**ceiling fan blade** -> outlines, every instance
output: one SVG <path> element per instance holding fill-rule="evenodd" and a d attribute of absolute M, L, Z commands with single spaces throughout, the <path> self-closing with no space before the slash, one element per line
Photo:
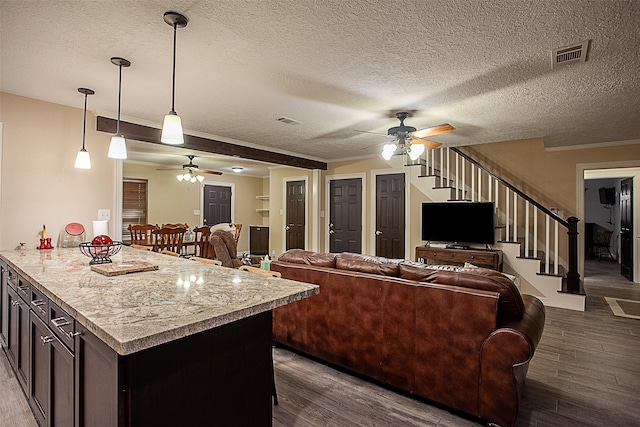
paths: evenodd
<path fill-rule="evenodd" d="M 449 132 L 455 131 L 455 128 L 449 124 L 444 124 L 434 126 L 427 128 L 415 131 L 411 133 L 414 137 L 419 138 L 436 135 Z"/>
<path fill-rule="evenodd" d="M 208 170 L 204 169 L 197 169 L 198 172 L 206 174 L 222 175 L 223 173 L 219 171 Z"/>
<path fill-rule="evenodd" d="M 163 167 L 161 168 L 156 168 L 157 171 L 181 171 L 184 169 L 182 168 L 175 168 Z"/>
<path fill-rule="evenodd" d="M 424 139 L 421 138 L 411 141 L 411 144 L 419 144 L 423 145 L 427 148 L 432 149 L 438 148 L 438 147 L 442 146 L 442 143 Z"/>
<path fill-rule="evenodd" d="M 387 135 L 384 133 L 376 132 L 361 130 L 353 130 L 353 132 L 362 133 L 372 134 L 379 135 Z"/>

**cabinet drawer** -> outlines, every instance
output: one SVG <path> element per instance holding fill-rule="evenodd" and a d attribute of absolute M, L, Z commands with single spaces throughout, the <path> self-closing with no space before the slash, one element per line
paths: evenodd
<path fill-rule="evenodd" d="M 17 291 L 18 281 L 18 275 L 15 270 L 14 271 L 11 267 L 7 267 L 5 271 L 6 279 L 10 287 Z"/>
<path fill-rule="evenodd" d="M 31 287 L 29 282 L 19 275 L 15 275 L 17 276 L 17 283 L 16 290 L 19 296 L 26 302 L 30 302 L 31 297 L 30 290 Z"/>
<path fill-rule="evenodd" d="M 76 331 L 76 322 L 70 315 L 56 304 L 49 300 L 48 309 L 48 325 L 59 339 L 65 344 L 72 353 L 76 350 L 74 348 Z"/>
<path fill-rule="evenodd" d="M 47 322 L 48 310 L 48 305 L 49 301 L 47 297 L 34 287 L 31 287 L 30 302 L 30 306 L 34 313 L 41 319 L 45 322 Z"/>

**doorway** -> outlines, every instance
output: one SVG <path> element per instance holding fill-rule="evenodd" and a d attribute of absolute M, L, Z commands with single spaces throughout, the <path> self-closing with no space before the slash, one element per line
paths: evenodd
<path fill-rule="evenodd" d="M 394 259 L 405 259 L 405 234 L 406 230 L 405 191 L 405 173 L 397 173 L 395 174 L 384 174 L 376 176 L 376 227 L 375 236 L 376 245 L 375 255 Z"/>
<path fill-rule="evenodd" d="M 304 180 L 286 181 L 286 224 L 285 228 L 286 240 L 286 250 L 293 249 L 305 249 L 306 213 L 306 184 Z"/>
<path fill-rule="evenodd" d="M 638 283 L 639 276 L 636 265 L 638 261 L 638 240 L 633 237 L 637 235 L 638 209 L 636 199 L 633 195 L 633 180 L 640 175 L 640 168 L 633 166 L 616 168 L 612 163 L 608 169 L 604 168 L 599 169 L 600 164 L 584 165 L 580 173 L 583 177 L 578 199 L 580 203 L 578 213 L 583 220 L 580 237 L 584 254 L 580 259 L 584 264 L 584 271 L 582 275 L 586 279 L 593 275 L 601 278 L 607 273 L 612 280 L 628 280 L 632 283 Z M 599 248 L 591 249 L 591 243 L 596 242 L 603 231 L 610 234 L 610 257 L 606 250 L 599 253 Z"/>
<path fill-rule="evenodd" d="M 232 223 L 232 189 L 230 186 L 220 185 L 213 185 L 205 184 L 203 187 L 203 225 L 213 225 L 223 223 Z"/>
<path fill-rule="evenodd" d="M 329 251 L 333 253 L 349 252 L 354 253 L 362 253 L 362 178 L 352 178 L 346 179 L 331 180 L 329 184 Z"/>

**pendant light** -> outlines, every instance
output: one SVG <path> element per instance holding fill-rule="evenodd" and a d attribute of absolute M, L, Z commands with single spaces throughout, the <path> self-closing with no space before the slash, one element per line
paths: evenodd
<path fill-rule="evenodd" d="M 91 169 L 91 164 L 89 152 L 85 148 L 86 124 L 87 102 L 87 96 L 96 94 L 92 89 L 84 88 L 78 88 L 78 92 L 79 92 L 85 95 L 84 104 L 83 134 L 82 137 L 82 148 L 78 151 L 75 163 L 75 168 L 82 169 Z"/>
<path fill-rule="evenodd" d="M 128 67 L 132 64 L 128 60 L 118 57 L 112 57 L 111 62 L 119 68 L 118 98 L 117 119 L 117 126 L 116 133 L 112 136 L 109 148 L 108 155 L 109 158 L 118 159 L 127 159 L 126 142 L 125 137 L 120 134 L 120 125 L 121 103 L 121 91 L 122 71 L 122 67 Z"/>
<path fill-rule="evenodd" d="M 177 28 L 187 27 L 188 20 L 184 15 L 172 11 L 164 12 L 164 20 L 168 25 L 172 26 L 174 31 L 173 38 L 173 56 L 172 79 L 172 100 L 171 109 L 164 119 L 161 138 L 161 142 L 171 145 L 180 145 L 184 143 L 184 139 L 181 119 L 177 114 L 175 110 L 175 80 L 176 58 L 176 38 Z"/>

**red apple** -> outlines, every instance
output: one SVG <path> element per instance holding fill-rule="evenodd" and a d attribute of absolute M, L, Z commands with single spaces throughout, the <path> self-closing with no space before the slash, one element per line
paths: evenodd
<path fill-rule="evenodd" d="M 113 244 L 113 241 L 109 236 L 105 235 L 98 235 L 91 241 L 92 245 L 102 245 Z"/>

